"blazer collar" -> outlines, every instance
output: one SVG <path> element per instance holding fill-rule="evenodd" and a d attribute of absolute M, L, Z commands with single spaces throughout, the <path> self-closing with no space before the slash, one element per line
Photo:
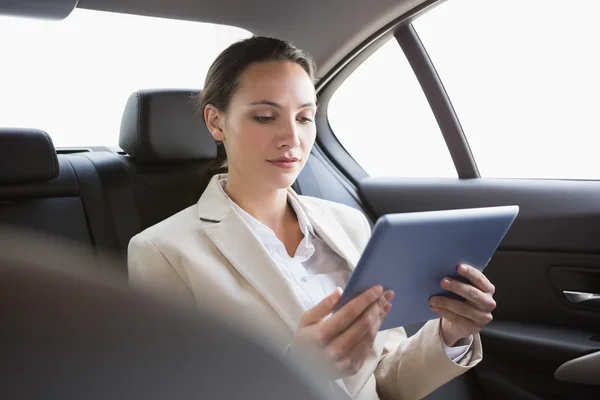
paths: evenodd
<path fill-rule="evenodd" d="M 219 180 L 227 177 L 227 174 L 218 174 L 213 176 L 204 192 L 197 203 L 199 218 L 206 222 L 221 222 L 231 214 L 235 212 L 230 202 L 229 198 L 220 185 Z"/>
<path fill-rule="evenodd" d="M 347 261 L 351 271 L 355 268 L 360 257 L 360 253 L 340 223 L 332 216 L 327 213 L 325 208 L 306 197 L 300 196 L 290 188 L 289 191 L 292 197 L 294 197 L 304 211 L 317 235 L 332 249 L 339 255 Z"/>
<path fill-rule="evenodd" d="M 220 185 L 219 180 L 226 177 L 225 173 L 213 177 L 198 203 L 198 217 L 205 223 L 202 228 L 207 236 L 236 269 L 257 291 L 293 332 L 295 331 L 302 314 L 306 310 L 296 296 L 293 288 L 268 252 L 255 236 L 253 231 L 234 209 L 229 198 Z M 320 207 L 296 194 L 293 190 L 288 189 L 303 209 L 317 234 L 337 253 L 347 261 L 351 270 L 355 267 L 360 254 L 340 224 Z"/>

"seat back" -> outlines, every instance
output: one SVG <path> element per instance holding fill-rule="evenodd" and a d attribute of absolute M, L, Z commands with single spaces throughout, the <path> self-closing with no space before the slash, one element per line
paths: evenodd
<path fill-rule="evenodd" d="M 118 240 L 112 216 L 108 207 L 102 187 L 98 184 L 98 176 L 91 163 L 82 164 L 78 156 L 57 155 L 50 136 L 45 132 L 33 129 L 0 129 L 0 224 L 8 227 L 12 226 L 65 239 L 98 254 L 97 265 L 102 267 L 116 264 L 103 262 L 114 253 L 125 254 Z M 123 258 L 118 268 L 122 274 L 127 270 Z"/>
<path fill-rule="evenodd" d="M 119 161 L 125 166 L 130 176 L 136 206 L 143 230 L 196 203 L 210 180 L 209 172 L 216 157 L 216 144 L 204 124 L 202 117 L 194 107 L 193 98 L 200 92 L 193 90 L 144 90 L 133 93 L 128 100 L 123 115 L 120 136 L 120 145 L 126 154 L 118 156 Z"/>

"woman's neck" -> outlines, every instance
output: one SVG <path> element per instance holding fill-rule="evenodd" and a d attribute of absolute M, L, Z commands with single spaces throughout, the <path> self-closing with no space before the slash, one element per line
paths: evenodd
<path fill-rule="evenodd" d="M 225 190 L 229 197 L 240 207 L 245 211 L 263 224 L 271 228 L 274 232 L 278 232 L 282 230 L 290 216 L 290 212 L 287 199 L 288 193 L 286 189 L 279 189 L 267 190 L 263 187 L 246 183 L 234 176 L 230 175 L 227 180 Z"/>

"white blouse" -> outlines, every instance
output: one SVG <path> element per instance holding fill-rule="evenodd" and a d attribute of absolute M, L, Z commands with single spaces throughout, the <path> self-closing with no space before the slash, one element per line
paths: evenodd
<path fill-rule="evenodd" d="M 344 288 L 350 276 L 350 269 L 346 261 L 336 253 L 322 240 L 317 236 L 305 213 L 295 199 L 289 195 L 288 201 L 296 213 L 304 237 L 300 243 L 293 257 L 289 256 L 284 245 L 276 236 L 272 230 L 254 218 L 231 200 L 233 207 L 249 226 L 291 284 L 294 289 L 296 295 L 307 310 L 313 307 L 334 291 L 337 286 Z M 463 340 L 467 343 L 453 347 L 449 347 L 442 343 L 445 351 L 449 358 L 456 362 L 466 355 L 472 344 L 473 337 Z M 219 182 L 225 187 L 226 179 Z"/>

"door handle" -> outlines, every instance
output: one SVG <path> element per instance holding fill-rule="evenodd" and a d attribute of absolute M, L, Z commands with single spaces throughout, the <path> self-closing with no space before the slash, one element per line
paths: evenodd
<path fill-rule="evenodd" d="M 562 293 L 569 302 L 575 305 L 586 306 L 591 307 L 600 308 L 600 294 L 583 292 L 573 291 L 564 290 Z"/>
<path fill-rule="evenodd" d="M 599 351 L 566 362 L 559 366 L 554 375 L 557 380 L 580 384 L 596 385 L 600 385 L 600 351 Z"/>

